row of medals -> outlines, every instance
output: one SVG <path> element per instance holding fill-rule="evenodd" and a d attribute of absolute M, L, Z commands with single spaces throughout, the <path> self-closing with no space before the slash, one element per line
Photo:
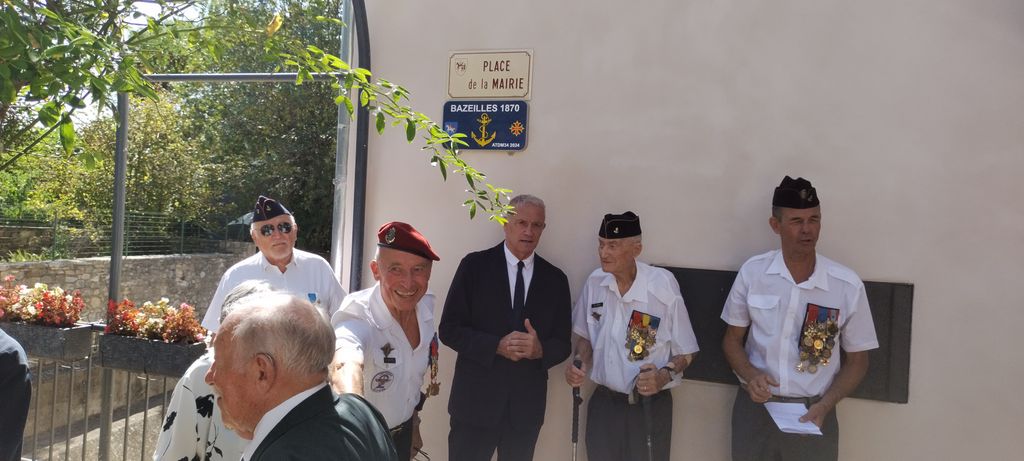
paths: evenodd
<path fill-rule="evenodd" d="M 633 361 L 645 359 L 649 353 L 646 347 L 654 343 L 654 337 L 657 331 L 647 327 L 632 327 L 628 333 L 626 345 L 627 349 L 630 349 L 629 360 Z M 629 346 L 630 343 L 634 343 L 631 349 Z"/>
<path fill-rule="evenodd" d="M 834 320 L 829 319 L 825 322 L 816 322 L 806 326 L 800 343 L 799 362 L 795 367 L 798 372 L 816 373 L 819 366 L 823 367 L 829 364 L 835 344 L 835 336 L 838 332 L 838 326 Z"/>

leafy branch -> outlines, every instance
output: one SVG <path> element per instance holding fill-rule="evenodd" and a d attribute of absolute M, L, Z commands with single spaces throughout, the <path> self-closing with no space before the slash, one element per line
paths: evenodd
<path fill-rule="evenodd" d="M 279 13 L 264 27 L 245 20 L 209 14 L 199 20 L 181 19 L 182 13 L 191 8 L 202 10 L 197 0 L 143 0 L 77 1 L 1 0 L 0 5 L 0 120 L 5 120 L 12 106 L 20 101 L 36 113 L 24 127 L 2 126 L 0 130 L 16 131 L 14 138 L 30 134 L 34 139 L 20 152 L 4 159 L 6 152 L 0 150 L 0 171 L 4 171 L 46 137 L 56 132 L 66 153 L 73 153 L 77 140 L 72 112 L 85 106 L 88 99 L 101 104 L 110 104 L 111 96 L 118 92 L 134 93 L 153 100 L 158 98 L 155 87 L 142 76 L 162 59 L 160 47 L 152 48 L 151 44 L 164 42 L 167 36 L 187 38 L 189 45 L 217 60 L 221 49 L 220 42 L 231 35 L 252 37 L 265 34 L 264 56 L 280 61 L 279 69 L 294 69 L 297 74 L 296 84 L 312 81 L 315 75 L 330 74 L 336 76 L 330 85 L 337 93 L 335 103 L 344 105 L 350 115 L 355 114 L 356 102 L 369 111 L 378 132 L 382 134 L 388 124 L 403 128 L 410 144 L 419 136 L 430 162 L 446 181 L 450 173 L 464 177 L 469 197 L 463 203 L 472 219 L 482 211 L 492 220 L 502 224 L 513 209 L 506 204 L 512 191 L 489 183 L 486 175 L 466 162 L 458 149 L 467 145 L 462 134 L 449 134 L 430 118 L 410 106 L 409 92 L 406 88 L 383 79 L 374 80 L 368 70 L 351 67 L 341 59 L 316 47 L 277 33 L 285 22 Z M 135 4 L 156 2 L 161 11 L 153 17 L 146 17 L 137 11 Z M 317 17 L 316 21 L 343 26 L 337 18 Z M 45 130 L 34 130 L 40 124 Z"/>
<path fill-rule="evenodd" d="M 459 147 L 468 145 L 464 139 L 467 135 L 460 133 L 450 134 L 426 115 L 413 109 L 410 105 L 410 92 L 402 86 L 384 79 L 373 79 L 370 71 L 360 68 L 352 68 L 343 60 L 312 45 L 304 45 L 295 41 L 282 40 L 278 42 L 268 42 L 267 51 L 275 54 L 283 60 L 282 68 L 295 68 L 297 75 L 296 84 L 314 79 L 315 74 L 331 74 L 337 76 L 331 87 L 338 91 L 334 103 L 344 105 L 350 116 L 354 115 L 355 107 L 352 95 L 357 94 L 358 104 L 367 109 L 374 122 L 376 131 L 382 135 L 388 124 L 403 128 L 408 142 L 412 143 L 419 135 L 423 143 L 421 149 L 427 152 L 430 165 L 438 168 L 443 180 L 447 181 L 449 173 L 462 176 L 469 187 L 465 191 L 470 197 L 463 202 L 472 220 L 480 212 L 487 213 L 488 219 L 503 225 L 507 220 L 506 216 L 515 210 L 507 204 L 512 190 L 488 183 L 486 174 L 470 165 L 460 154 Z M 326 22 L 336 20 L 323 18 Z"/>

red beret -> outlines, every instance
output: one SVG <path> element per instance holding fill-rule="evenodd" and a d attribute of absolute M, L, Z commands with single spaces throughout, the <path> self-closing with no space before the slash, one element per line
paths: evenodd
<path fill-rule="evenodd" d="M 378 247 L 389 248 L 413 254 L 436 261 L 440 260 L 439 256 L 434 252 L 426 238 L 410 225 L 406 223 L 394 221 L 384 224 L 379 229 L 377 234 L 378 238 Z"/>

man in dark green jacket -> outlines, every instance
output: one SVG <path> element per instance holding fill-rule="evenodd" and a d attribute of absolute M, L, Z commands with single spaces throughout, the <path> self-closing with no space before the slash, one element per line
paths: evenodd
<path fill-rule="evenodd" d="M 335 396 L 327 385 L 328 367 L 334 354 L 334 333 L 311 304 L 304 300 L 286 294 L 274 294 L 248 298 L 226 317 L 214 341 L 214 361 L 205 379 L 214 388 L 225 425 L 239 433 L 252 433 L 252 440 L 242 456 L 244 461 L 275 460 L 369 460 L 397 461 L 397 454 L 381 415 L 361 397 L 350 394 Z"/>

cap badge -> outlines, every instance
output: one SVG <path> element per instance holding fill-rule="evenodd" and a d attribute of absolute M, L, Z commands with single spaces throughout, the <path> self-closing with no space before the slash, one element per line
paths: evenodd
<path fill-rule="evenodd" d="M 619 227 L 614 227 L 612 231 L 614 234 L 618 234 L 619 232 Z"/>
<path fill-rule="evenodd" d="M 391 227 L 387 232 L 385 236 L 385 242 L 388 244 L 392 244 L 394 241 L 396 237 L 396 231 L 395 227 Z"/>
<path fill-rule="evenodd" d="M 271 206 L 270 205 L 266 205 L 265 207 L 265 211 L 268 212 L 272 211 L 271 210 Z"/>
<path fill-rule="evenodd" d="M 806 189 L 802 189 L 799 191 L 799 195 L 801 199 L 802 200 L 807 200 L 808 198 L 808 190 Z"/>

